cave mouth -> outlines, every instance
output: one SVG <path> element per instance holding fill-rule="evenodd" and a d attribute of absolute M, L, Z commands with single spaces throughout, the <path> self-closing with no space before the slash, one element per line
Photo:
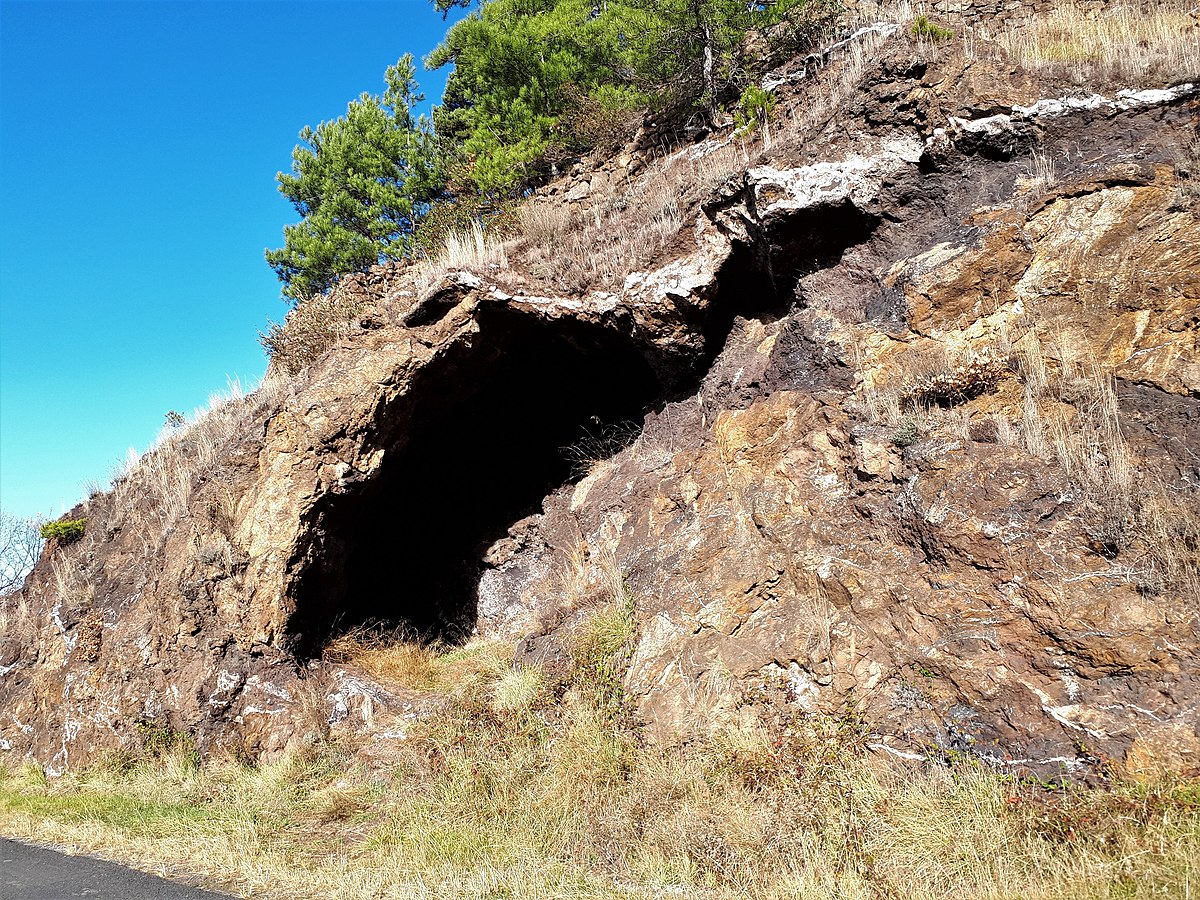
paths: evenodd
<path fill-rule="evenodd" d="M 840 266 L 848 251 L 871 238 L 882 221 L 879 217 L 861 210 L 849 201 L 797 211 L 768 228 L 759 229 L 746 241 L 734 241 L 729 256 L 716 273 L 717 290 L 701 327 L 708 356 L 702 368 L 706 369 L 723 347 L 737 316 L 767 321 L 782 318 L 797 308 L 810 305 L 803 284 L 805 277 Z"/>
<path fill-rule="evenodd" d="M 604 329 L 510 314 L 493 329 L 486 328 L 466 357 L 428 374 L 420 402 L 403 428 L 383 425 L 394 434 L 377 477 L 351 493 L 331 497 L 320 512 L 309 560 L 296 589 L 296 612 L 289 625 L 292 648 L 301 659 L 315 657 L 334 636 L 363 629 L 425 642 L 460 643 L 475 628 L 477 592 L 484 552 L 518 520 L 540 511 L 545 497 L 578 475 L 580 452 L 596 436 L 639 431 L 647 410 L 661 399 L 662 387 L 652 368 L 628 339 Z"/>
<path fill-rule="evenodd" d="M 414 408 L 384 414 L 373 444 L 386 453 L 379 472 L 368 482 L 322 498 L 315 507 L 293 592 L 296 608 L 287 625 L 287 644 L 300 659 L 319 657 L 332 637 L 364 629 L 430 643 L 461 643 L 476 629 L 478 590 L 485 551 L 523 517 L 539 512 L 546 497 L 581 474 L 586 456 L 609 457 L 640 432 L 648 410 L 692 393 L 724 346 L 738 315 L 775 319 L 804 302 L 795 289 L 805 275 L 839 264 L 846 249 L 869 238 L 879 220 L 847 205 L 797 214 L 748 242 L 737 244 L 717 273 L 717 289 L 697 326 L 705 341 L 701 355 L 651 364 L 630 336 L 568 318 L 550 321 L 500 305 L 479 309 L 480 335 L 423 371 L 410 394 Z"/>

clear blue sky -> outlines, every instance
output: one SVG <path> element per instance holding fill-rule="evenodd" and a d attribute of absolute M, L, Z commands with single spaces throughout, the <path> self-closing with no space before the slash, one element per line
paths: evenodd
<path fill-rule="evenodd" d="M 406 51 L 421 58 L 438 43 L 447 25 L 426 0 L 355 2 L 240 0 L 232 2 L 2 2 L 0 6 L 0 507 L 17 516 L 56 515 L 82 497 L 85 481 L 107 482 L 127 448 L 146 449 L 172 408 L 188 414 L 233 377 L 255 383 L 266 367 L 256 333 L 286 312 L 275 277 L 263 260 L 263 248 L 280 246 L 282 226 L 297 217 L 275 187 L 275 172 L 288 167 L 300 127 L 336 117 L 364 90 L 380 94 L 384 69 Z M 446 72 L 419 73 L 427 97 L 439 99 Z"/>

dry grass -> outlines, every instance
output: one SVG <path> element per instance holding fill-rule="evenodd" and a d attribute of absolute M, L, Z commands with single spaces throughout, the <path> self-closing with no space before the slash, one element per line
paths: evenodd
<path fill-rule="evenodd" d="M 1149 896 L 1185 898 L 1198 887 L 1195 860 L 1200 854 L 1200 786 L 1190 782 L 1132 785 L 1095 793 L 1071 789 L 1050 794 L 978 768 L 897 771 L 868 755 L 862 722 L 800 715 L 768 684 L 743 698 L 762 712 L 756 725 L 721 732 L 683 748 L 650 747 L 631 723 L 621 686 L 637 625 L 623 588 L 596 608 L 575 627 L 568 668 L 557 673 L 515 664 L 492 644 L 445 652 L 411 647 L 394 653 L 364 640 L 341 648 L 361 665 L 445 692 L 449 701 L 442 716 L 415 721 L 393 756 L 374 767 L 328 742 L 258 768 L 219 758 L 200 765 L 187 740 L 155 734 L 142 754 L 51 781 L 32 767 L 8 771 L 0 779 L 0 828 L 8 835 L 81 847 L 149 869 L 203 875 L 211 884 L 251 897 L 396 898 L 750 898 L 1023 898 L 1033 900 L 1118 896 L 1133 882 Z"/>
<path fill-rule="evenodd" d="M 676 238 L 686 218 L 695 211 L 697 203 L 709 197 L 715 184 L 748 165 L 744 146 L 730 142 L 664 155 L 642 175 L 613 186 L 605 202 L 594 205 L 573 217 L 553 200 L 529 203 L 520 213 L 522 238 L 514 251 L 523 269 L 552 291 L 579 294 L 591 289 L 619 289 L 629 273 L 642 270 L 659 259 Z"/>
<path fill-rule="evenodd" d="M 257 769 L 222 760 L 199 767 L 184 749 L 50 781 L 31 768 L 9 771 L 0 783 L 0 825 L 8 835 L 76 846 L 158 871 L 188 872 L 247 897 L 404 898 L 766 898 L 971 898 L 1043 900 L 1135 896 L 1187 898 L 1200 887 L 1200 786 L 1186 782 L 1117 786 L 1114 790 L 1046 792 L 975 768 L 919 772 L 894 770 L 864 754 L 860 727 L 849 720 L 800 719 L 715 734 L 710 740 L 674 750 L 641 746 L 636 735 L 571 686 L 557 696 L 525 684 L 512 702 L 459 706 L 409 739 L 385 769 L 368 770 L 337 746 L 324 745 Z"/>
<path fill-rule="evenodd" d="M 433 688 L 438 682 L 435 666 L 438 650 L 433 646 L 399 640 L 365 629 L 359 629 L 336 637 L 325 646 L 324 657 L 326 661 L 340 665 L 353 665 L 363 669 L 378 680 L 411 689 L 426 690 Z"/>
<path fill-rule="evenodd" d="M 440 253 L 435 256 L 419 261 L 414 267 L 414 279 L 418 293 L 426 292 L 450 270 L 466 270 L 476 273 L 495 274 L 509 268 L 508 250 L 510 246 L 505 239 L 487 234 L 479 222 L 474 222 L 465 232 L 453 231 L 449 233 Z"/>
<path fill-rule="evenodd" d="M 58 604 L 76 605 L 91 600 L 93 590 L 73 553 L 56 555 L 51 562 L 51 582 Z M 63 624 L 58 621 L 57 625 L 61 628 Z"/>
<path fill-rule="evenodd" d="M 1037 148 L 1030 154 L 1028 175 L 1022 181 L 1025 188 L 1035 196 L 1045 194 L 1057 181 L 1057 176 L 1053 154 L 1045 148 Z"/>
<path fill-rule="evenodd" d="M 519 229 L 526 239 L 536 244 L 547 246 L 553 245 L 572 225 L 570 210 L 559 202 L 528 202 L 521 207 L 518 213 Z"/>
<path fill-rule="evenodd" d="M 852 27 L 859 27 L 876 23 L 911 23 L 918 12 L 909 0 L 860 0 L 854 4 L 850 13 L 851 19 L 847 24 Z"/>
<path fill-rule="evenodd" d="M 260 342 L 277 368 L 292 376 L 313 364 L 322 354 L 349 335 L 352 321 L 363 311 L 364 303 L 361 295 L 336 289 L 328 294 L 315 295 L 297 304 L 288 314 L 282 324 L 270 322 L 266 333 L 260 333 Z"/>
<path fill-rule="evenodd" d="M 30 646 L 35 639 L 41 623 L 40 618 L 34 614 L 26 597 L 12 593 L 0 597 L 0 632 L 9 643 L 18 646 Z"/>
<path fill-rule="evenodd" d="M 477 221 L 470 229 L 462 233 L 454 232 L 448 236 L 443 252 L 438 262 L 440 266 L 449 269 L 465 269 L 476 271 L 507 268 L 508 262 L 504 243 L 485 234 L 481 225 Z"/>
<path fill-rule="evenodd" d="M 1083 520 L 1087 545 L 1111 560 L 1113 574 L 1127 578 L 1148 595 L 1169 594 L 1193 610 L 1200 593 L 1200 494 L 1187 484 L 1167 485 L 1158 473 L 1140 464 L 1123 431 L 1114 378 L 1065 334 L 1046 344 L 1036 328 L 1028 328 L 1015 340 L 1005 335 L 981 351 L 950 352 L 942 345 L 910 347 L 863 377 L 863 411 L 869 423 L 890 429 L 893 443 L 903 448 L 925 438 L 972 440 L 972 428 L 989 429 L 995 442 L 1020 448 L 1055 465 L 1068 477 Z M 975 391 L 962 389 L 960 374 L 971 375 L 981 360 L 985 377 L 974 389 L 987 389 L 1009 375 L 1009 366 L 1015 366 L 1022 385 L 1015 416 L 995 408 L 985 418 L 965 404 Z"/>
<path fill-rule="evenodd" d="M 970 419 L 959 406 L 993 389 L 1010 373 L 1010 355 L 1003 341 L 981 345 L 962 344 L 953 346 L 940 342 L 928 343 L 900 352 L 888 360 L 887 366 L 863 381 L 864 410 L 870 423 L 896 428 L 911 425 L 923 432 L 938 428 L 965 433 Z"/>
<path fill-rule="evenodd" d="M 351 665 L 363 669 L 380 682 L 405 689 L 428 691 L 447 691 L 458 685 L 505 670 L 512 656 L 511 648 L 486 641 L 473 641 L 459 648 L 450 648 L 436 644 L 422 643 L 403 633 L 385 632 L 368 628 L 359 628 L 336 637 L 327 644 L 324 653 L 325 660 L 336 665 Z"/>
<path fill-rule="evenodd" d="M 1161 482 L 1156 473 L 1141 471 L 1123 433 L 1113 378 L 1090 359 L 1079 357 L 1068 339 L 1059 342 L 1046 351 L 1036 333 L 1030 331 L 1017 345 L 1019 364 L 1024 383 L 1020 435 L 1029 453 L 1055 462 L 1074 482 L 1094 516 L 1088 532 L 1097 550 L 1121 561 L 1124 569 L 1142 590 L 1155 594 L 1169 590 L 1193 603 L 1200 594 L 1200 496 L 1180 494 Z M 1056 359 L 1056 369 L 1047 362 L 1048 354 Z"/>
<path fill-rule="evenodd" d="M 330 349 L 350 335 L 354 321 L 367 307 L 368 290 L 351 275 L 350 281 L 337 284 L 328 294 L 316 294 L 300 302 L 290 311 L 282 324 L 270 323 L 267 333 L 260 333 L 260 341 L 270 356 L 274 367 L 289 375 L 295 375 L 314 364 Z M 405 270 L 418 294 L 427 291 L 449 271 L 461 269 L 484 274 L 495 274 L 508 268 L 508 242 L 485 232 L 477 220 L 464 230 L 448 232 L 439 252 L 414 263 Z"/>
<path fill-rule="evenodd" d="M 1028 27 L 1002 35 L 1000 41 L 1012 56 L 1023 65 L 1038 72 L 1064 78 L 1078 85 L 1118 83 L 1124 86 L 1144 84 L 1156 86 L 1193 80 L 1200 76 L 1200 30 L 1190 12 L 1191 4 L 1180 0 L 1165 0 L 1147 11 L 1128 5 L 1115 5 L 1099 13 L 1086 11 L 1069 4 L 1058 5 L 1052 12 L 1038 18 Z"/>
<path fill-rule="evenodd" d="M 124 469 L 114 478 L 111 525 L 135 513 L 140 518 L 155 516 L 167 524 L 177 521 L 185 512 L 193 489 L 202 476 L 211 476 L 226 445 L 244 433 L 246 426 L 276 404 L 289 389 L 288 380 L 280 374 L 266 378 L 254 391 L 246 392 L 237 380 L 230 380 L 227 392 L 213 394 L 206 407 L 197 410 L 179 427 L 165 427 L 150 450 L 140 457 L 131 456 Z"/>
<path fill-rule="evenodd" d="M 642 423 L 632 420 L 625 420 L 613 423 L 602 423 L 589 428 L 585 427 L 580 437 L 568 445 L 559 448 L 559 452 L 565 460 L 571 464 L 572 477 L 581 477 L 595 471 L 597 467 L 637 441 L 642 433 Z"/>
<path fill-rule="evenodd" d="M 789 104 L 776 129 L 773 151 L 781 155 L 800 148 L 831 121 L 857 91 L 865 75 L 878 64 L 878 51 L 894 32 L 884 30 L 867 32 L 835 53 L 825 68 L 813 70 L 806 80 L 809 84 L 800 102 Z M 889 4 L 879 18 L 870 21 L 896 24 L 911 21 L 912 8 L 906 4 Z"/>
<path fill-rule="evenodd" d="M 558 596 L 563 610 L 570 612 L 589 605 L 619 603 L 625 598 L 625 580 L 615 556 L 615 541 L 603 542 L 597 546 L 585 540 L 581 535 L 577 543 L 568 553 L 563 565 L 558 568 L 556 580 Z"/>

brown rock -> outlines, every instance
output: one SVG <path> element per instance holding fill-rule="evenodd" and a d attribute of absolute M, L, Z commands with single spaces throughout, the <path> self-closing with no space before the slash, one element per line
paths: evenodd
<path fill-rule="evenodd" d="M 396 726 L 406 703 L 425 716 L 438 712 L 321 658 L 330 635 L 374 620 L 454 641 L 473 633 L 505 638 L 543 662 L 570 647 L 570 630 L 597 605 L 631 596 L 638 628 L 626 686 L 640 716 L 665 741 L 752 716 L 751 685 L 776 690 L 801 713 L 841 715 L 851 702 L 887 747 L 936 759 L 965 753 L 1008 771 L 1085 776 L 1107 759 L 1133 773 L 1195 767 L 1198 643 L 1185 540 L 1172 564 L 1160 545 L 1200 519 L 1196 482 L 1200 241 L 1195 216 L 1174 207 L 1175 170 L 1157 156 L 1130 174 L 1129 149 L 1165 147 L 1193 127 L 1194 99 L 1032 118 L 994 111 L 1028 98 L 1029 81 L 950 56 L 931 68 L 893 46 L 820 142 L 784 143 L 715 190 L 649 270 L 624 273 L 620 288 L 578 295 L 518 296 L 486 273 L 458 273 L 423 290 L 406 267 L 379 267 L 339 285 L 356 313 L 313 365 L 217 412 L 150 455 L 113 490 L 71 513 L 89 518 L 80 543 L 48 549 L 20 593 L 0 600 L 0 749 L 59 771 L 139 741 L 139 723 L 189 732 L 204 753 L 222 746 L 269 755 L 336 727 L 372 734 Z M 1078 166 L 1042 197 L 1018 186 L 1035 136 Z M 545 192 L 576 202 L 603 194 L 605 180 L 577 169 Z M 906 421 L 920 421 L 920 440 L 893 440 Z M 659 164 L 633 156 L 627 171 Z M 1151 506 L 1152 486 L 1173 502 Z"/>

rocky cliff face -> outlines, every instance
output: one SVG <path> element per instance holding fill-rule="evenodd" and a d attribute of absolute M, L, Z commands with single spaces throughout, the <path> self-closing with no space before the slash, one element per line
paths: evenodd
<path fill-rule="evenodd" d="M 812 88 L 812 57 L 775 73 L 772 83 L 791 110 L 817 109 L 813 91 L 842 84 L 836 106 L 753 149 L 719 134 L 656 159 L 635 150 L 564 176 L 534 201 L 602 228 L 612 210 L 642 203 L 681 166 L 694 174 L 675 226 L 622 256 L 648 265 L 587 270 L 583 288 L 567 293 L 554 254 L 563 236 L 513 245 L 509 259 L 428 279 L 407 268 L 384 268 L 345 280 L 333 302 L 354 314 L 315 364 L 224 405 L 147 456 L 114 490 L 84 503 L 88 534 L 74 545 L 49 547 L 22 592 L 0 601 L 0 748 L 60 770 L 135 741 L 144 722 L 192 732 L 201 748 L 273 753 L 330 722 L 368 730 L 393 698 L 360 676 L 320 661 L 329 636 L 373 620 L 456 641 L 475 633 L 512 641 L 519 656 L 554 666 L 580 617 L 615 598 L 633 604 L 639 635 L 627 685 L 650 732 L 666 742 L 775 709 L 860 717 L 872 726 L 878 751 L 915 759 L 969 755 L 1015 771 L 1076 775 L 1200 766 L 1197 649 L 1200 519 L 1200 220 L 1189 153 L 1200 107 L 1195 85 L 1054 99 L 998 52 L 916 45 L 898 28 L 877 27 L 873 61 L 827 53 L 824 81 Z"/>

